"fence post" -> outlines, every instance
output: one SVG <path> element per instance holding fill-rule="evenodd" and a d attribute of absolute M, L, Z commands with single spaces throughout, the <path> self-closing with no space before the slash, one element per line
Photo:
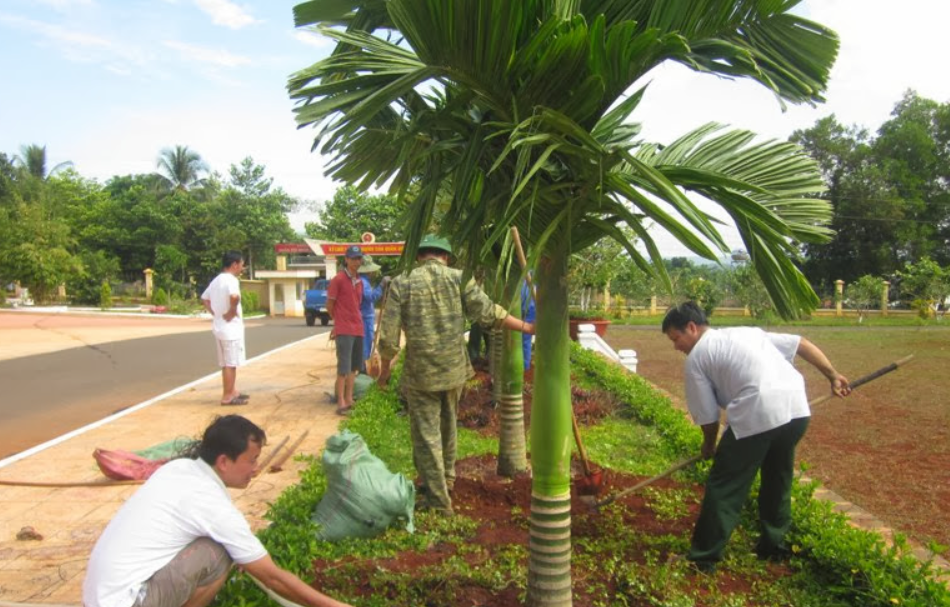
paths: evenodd
<path fill-rule="evenodd" d="M 889 290 L 890 282 L 885 279 L 882 283 L 881 306 L 881 316 L 888 316 Z"/>
<path fill-rule="evenodd" d="M 836 316 L 839 317 L 843 316 L 843 295 L 844 281 L 839 279 L 835 281 L 836 291 Z"/>
<path fill-rule="evenodd" d="M 145 295 L 147 300 L 150 302 L 153 294 L 153 276 L 154 272 L 151 268 L 147 268 L 143 271 L 145 278 Z"/>

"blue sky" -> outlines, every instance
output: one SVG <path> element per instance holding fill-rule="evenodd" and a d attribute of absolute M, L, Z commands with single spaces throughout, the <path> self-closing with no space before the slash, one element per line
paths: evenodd
<path fill-rule="evenodd" d="M 182 143 L 200 153 L 212 169 L 226 175 L 228 167 L 249 155 L 266 167 L 276 183 L 298 198 L 319 202 L 330 198 L 337 186 L 322 176 L 322 158 L 310 152 L 312 132 L 296 130 L 285 88 L 288 75 L 322 58 L 331 48 L 322 38 L 293 28 L 292 3 L 279 0 L 236 2 L 229 0 L 3 0 L 0 4 L 0 73 L 4 77 L 0 97 L 0 152 L 16 155 L 24 143 L 46 145 L 50 166 L 69 159 L 81 175 L 103 181 L 114 175 L 152 172 L 160 149 Z M 783 138 L 833 112 L 843 123 L 878 128 L 907 88 L 942 102 L 950 101 L 950 81 L 939 68 L 947 57 L 945 27 L 950 21 L 950 2 L 943 0 L 805 0 L 797 12 L 837 30 L 843 45 L 827 94 L 828 103 L 816 107 L 792 107 L 784 113 L 771 94 L 753 84 L 694 74 L 679 66 L 664 66 L 648 76 L 652 83 L 638 114 L 647 138 L 663 143 L 710 120 L 752 130 L 769 138 Z M 663 249 L 670 255 L 684 252 L 662 237 Z M 297 227 L 314 214 L 302 212 L 292 219 Z"/>

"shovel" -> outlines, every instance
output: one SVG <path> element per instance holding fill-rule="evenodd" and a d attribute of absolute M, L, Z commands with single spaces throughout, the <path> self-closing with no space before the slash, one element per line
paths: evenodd
<path fill-rule="evenodd" d="M 701 459 L 700 454 L 679 462 L 668 469 L 631 487 L 611 495 L 600 501 L 596 501 L 591 495 L 581 495 L 580 500 L 596 511 L 620 498 L 631 494 L 669 476 L 673 473 L 695 463 Z M 869 382 L 895 370 L 913 359 L 915 355 L 911 354 L 860 378 L 850 383 L 850 388 L 853 390 Z M 826 394 L 809 401 L 809 408 L 831 399 L 832 395 Z"/>
<path fill-rule="evenodd" d="M 379 377 L 381 370 L 381 363 L 379 354 L 377 348 L 380 335 L 380 327 L 388 296 L 389 288 L 388 283 L 383 293 L 375 329 L 374 338 L 369 359 L 366 362 L 366 369 L 369 376 L 375 379 Z"/>

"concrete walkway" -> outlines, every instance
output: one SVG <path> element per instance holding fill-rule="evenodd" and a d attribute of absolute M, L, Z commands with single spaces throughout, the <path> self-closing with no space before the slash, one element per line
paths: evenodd
<path fill-rule="evenodd" d="M 217 374 L 110 418 L 43 449 L 28 451 L 0 463 L 0 480 L 40 482 L 107 482 L 92 457 L 95 448 L 138 450 L 182 435 L 197 437 L 217 414 L 240 413 L 263 427 L 269 436 L 261 457 L 263 461 L 285 436 L 290 438 L 277 455 L 279 459 L 304 431 L 310 431 L 294 453 L 320 454 L 327 438 L 336 432 L 341 419 L 328 399 L 335 377 L 335 355 L 322 334 L 258 358 L 239 370 L 239 385 L 252 396 L 249 405 L 238 407 L 220 407 L 220 379 Z M 79 605 L 86 561 L 99 534 L 123 502 L 137 489 L 136 485 L 62 488 L 0 486 L 0 601 Z M 304 465 L 289 458 L 280 472 L 263 471 L 245 490 L 231 490 L 236 504 L 248 517 L 254 530 L 264 527 L 263 514 L 284 489 L 296 482 Z M 43 539 L 15 539 L 23 527 L 32 527 Z"/>

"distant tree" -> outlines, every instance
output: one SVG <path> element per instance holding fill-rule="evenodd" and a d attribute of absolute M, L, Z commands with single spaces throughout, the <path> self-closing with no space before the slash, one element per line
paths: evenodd
<path fill-rule="evenodd" d="M 208 167 L 198 153 L 183 145 L 177 145 L 172 148 L 166 148 L 161 151 L 157 161 L 158 175 L 163 178 L 168 188 L 172 190 L 185 190 L 202 185 L 203 179 L 202 175 L 208 171 Z"/>
<path fill-rule="evenodd" d="M 695 302 L 702 307 L 707 316 L 711 316 L 721 301 L 723 295 L 722 290 L 717 283 L 702 276 L 697 276 L 687 281 L 684 287 L 686 298 Z"/>
<path fill-rule="evenodd" d="M 906 262 L 903 270 L 897 273 L 900 280 L 900 290 L 910 301 L 911 307 L 917 310 L 922 317 L 931 317 L 942 307 L 950 294 L 950 270 L 944 268 L 927 256 L 916 263 Z"/>
<path fill-rule="evenodd" d="M 734 271 L 730 273 L 732 293 L 740 304 L 748 308 L 754 318 L 767 319 L 775 314 L 770 297 L 761 279 L 755 271 L 753 266 L 748 263 L 742 263 L 735 266 Z"/>
<path fill-rule="evenodd" d="M 569 260 L 568 271 L 568 283 L 571 294 L 579 299 L 581 311 L 588 311 L 594 290 L 602 290 L 606 287 L 620 274 L 624 265 L 633 263 L 620 244 L 611 238 L 604 237 L 591 246 L 578 253 L 573 254 Z"/>
<path fill-rule="evenodd" d="M 101 303 L 101 292 L 102 286 L 118 279 L 120 275 L 120 264 L 118 258 L 102 250 L 93 251 L 86 249 L 80 251 L 78 256 L 81 266 L 78 271 L 67 279 L 67 293 L 71 301 L 75 303 L 90 304 Z"/>
<path fill-rule="evenodd" d="M 21 154 L 16 160 L 27 174 L 38 179 L 43 180 L 63 169 L 72 166 L 72 162 L 67 161 L 57 164 L 47 173 L 47 158 L 46 147 L 33 144 L 21 146 Z"/>
<path fill-rule="evenodd" d="M 398 228 L 398 221 L 401 216 L 403 209 L 394 196 L 384 195 L 374 195 L 361 192 L 353 186 L 344 186 L 336 191 L 332 200 L 324 204 L 317 221 L 306 223 L 305 230 L 310 238 L 349 242 L 358 242 L 361 234 L 368 231 L 374 233 L 379 241 L 403 241 L 403 234 Z"/>
<path fill-rule="evenodd" d="M 256 164 L 251 157 L 245 157 L 240 166 L 230 165 L 230 182 L 215 200 L 223 229 L 231 230 L 236 240 L 242 241 L 239 248 L 246 252 L 248 269 L 251 275 L 258 267 L 272 267 L 275 262 L 274 245 L 279 242 L 293 240 L 296 235 L 286 215 L 300 204 L 280 187 L 272 188 L 273 179 L 266 177 L 266 167 Z"/>
<path fill-rule="evenodd" d="M 805 273 L 812 283 L 827 291 L 837 278 L 851 282 L 864 275 L 890 276 L 905 263 L 929 255 L 942 264 L 950 263 L 950 110 L 950 104 L 940 104 L 908 91 L 893 110 L 891 119 L 881 125 L 875 137 L 856 127 L 843 127 L 833 116 L 818 121 L 813 127 L 793 133 L 792 140 L 802 145 L 820 164 L 828 190 L 824 195 L 835 207 L 833 224 L 836 234 L 830 243 L 805 245 Z"/>
<path fill-rule="evenodd" d="M 230 180 L 230 186 L 239 191 L 245 196 L 254 197 L 260 197 L 265 196 L 269 192 L 274 179 L 265 177 L 266 167 L 255 163 L 252 157 L 248 156 L 243 159 L 240 165 L 231 165 L 229 170 Z"/>
<path fill-rule="evenodd" d="M 876 308 L 880 305 L 883 289 L 883 279 L 870 275 L 864 275 L 853 282 L 845 285 L 844 296 L 846 301 L 849 306 L 857 310 L 859 314 L 859 322 L 862 322 L 870 309 Z"/>

